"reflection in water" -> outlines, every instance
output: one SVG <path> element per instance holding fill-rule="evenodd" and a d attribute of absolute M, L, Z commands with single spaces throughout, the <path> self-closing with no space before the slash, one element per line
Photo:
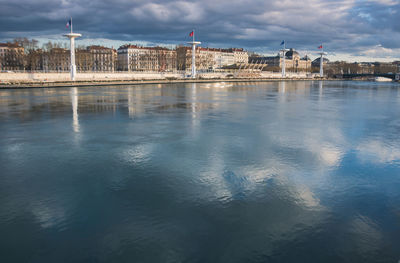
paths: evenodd
<path fill-rule="evenodd" d="M 374 140 L 363 141 L 357 148 L 359 158 L 364 161 L 372 162 L 377 163 L 383 163 L 400 162 L 400 144 L 398 139 L 397 141 L 389 140 L 391 141 L 383 140 L 382 141 L 374 139 Z"/>
<path fill-rule="evenodd" d="M 70 92 L 72 108 L 73 116 L 72 128 L 75 133 L 79 133 L 80 128 L 79 124 L 78 107 L 78 90 L 76 87 L 72 87 Z"/>
<path fill-rule="evenodd" d="M 134 102 L 135 96 L 134 91 L 131 87 L 129 90 L 128 88 L 128 113 L 130 118 L 133 118 L 135 115 L 135 106 Z"/>
<path fill-rule="evenodd" d="M 323 95 L 323 81 L 319 81 L 319 96 L 320 100 Z"/>
<path fill-rule="evenodd" d="M 197 83 L 192 83 L 191 86 L 191 132 L 192 136 L 196 136 L 199 134 L 197 134 L 199 122 L 199 118 L 197 115 L 200 113 L 197 113 L 198 102 L 197 93 Z"/>
<path fill-rule="evenodd" d="M 196 97 L 197 93 L 196 83 L 192 83 L 191 86 L 191 94 L 192 96 L 191 101 L 191 105 L 192 115 L 195 119 L 196 108 L 197 96 Z"/>
<path fill-rule="evenodd" d="M 286 91 L 286 82 L 284 81 L 280 81 L 279 84 L 279 93 L 285 93 Z"/>
<path fill-rule="evenodd" d="M 395 229 L 399 229 L 400 145 L 400 102 L 398 98 L 398 84 L 383 84 L 378 91 L 370 83 L 354 82 L 288 82 L 280 81 L 260 83 L 201 83 L 124 87 L 84 88 L 4 91 L 0 99 L 0 205 L 0 253 L 4 262 L 55 262 L 69 254 L 72 262 L 94 261 L 193 262 L 301 262 L 397 262 L 400 240 Z M 72 132 L 79 137 L 79 148 L 65 125 L 71 121 L 71 103 L 72 107 Z"/>

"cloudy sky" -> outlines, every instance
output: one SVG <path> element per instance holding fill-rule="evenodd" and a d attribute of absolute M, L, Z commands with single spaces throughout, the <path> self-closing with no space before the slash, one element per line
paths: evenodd
<path fill-rule="evenodd" d="M 0 0 L 0 41 L 7 41 L 17 37 L 37 38 L 42 42 L 50 41 L 63 42 L 62 34 L 66 32 L 66 21 L 72 15 L 75 30 L 85 36 L 78 41 L 82 44 L 100 44 L 117 47 L 125 43 L 137 43 L 145 45 L 161 44 L 166 45 L 182 44 L 189 40 L 188 34 L 192 29 L 196 29 L 196 38 L 203 42 L 203 46 L 218 47 L 243 47 L 249 50 L 264 54 L 276 54 L 282 39 L 286 41 L 288 47 L 292 47 L 315 57 L 318 45 L 323 44 L 331 59 L 343 59 L 353 61 L 385 61 L 400 60 L 400 0 L 226 0 L 199 0 L 187 1 L 161 0 L 157 1 L 147 0 L 91 0 L 87 1 L 75 0 Z"/>

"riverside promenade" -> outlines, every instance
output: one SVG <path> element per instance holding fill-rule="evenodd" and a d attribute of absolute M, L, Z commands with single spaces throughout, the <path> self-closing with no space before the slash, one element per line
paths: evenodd
<path fill-rule="evenodd" d="M 258 81 L 275 80 L 305 80 L 320 79 L 317 74 L 293 73 L 288 73 L 286 78 L 282 78 L 280 73 L 268 72 L 264 72 L 250 76 L 235 76 L 235 73 L 229 72 L 210 72 L 198 74 L 196 79 L 187 78 L 185 74 L 179 73 L 140 72 L 129 72 L 101 73 L 82 73 L 78 74 L 75 81 L 69 81 L 69 73 L 15 73 L 11 72 L 9 73 L 0 73 L 0 88 L 23 88 L 46 87 L 92 86 L 120 85 L 133 84 L 151 84 L 174 83 L 212 82 L 219 82 L 223 81 L 228 82 Z"/>

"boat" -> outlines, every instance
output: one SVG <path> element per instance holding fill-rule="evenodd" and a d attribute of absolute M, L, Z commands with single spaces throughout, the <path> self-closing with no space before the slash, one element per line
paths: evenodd
<path fill-rule="evenodd" d="M 381 77 L 375 77 L 375 79 L 374 80 L 378 82 L 392 82 L 392 79 L 391 78 Z"/>

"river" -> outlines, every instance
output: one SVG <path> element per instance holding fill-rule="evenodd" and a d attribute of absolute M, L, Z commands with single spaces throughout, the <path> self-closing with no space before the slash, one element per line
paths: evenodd
<path fill-rule="evenodd" d="M 395 83 L 354 82 L 349 81 L 290 81 L 286 82 L 203 83 L 130 86 L 0 90 L 0 262 L 351 262 L 398 262 L 400 258 L 400 85 Z"/>

